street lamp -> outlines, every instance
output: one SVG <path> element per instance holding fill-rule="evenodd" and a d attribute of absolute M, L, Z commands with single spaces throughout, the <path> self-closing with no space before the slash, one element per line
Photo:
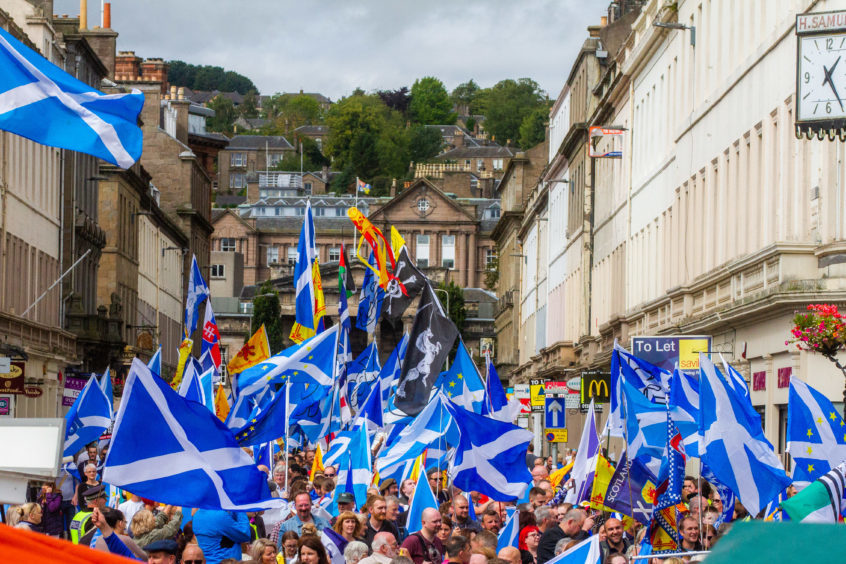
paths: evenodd
<path fill-rule="evenodd" d="M 439 292 L 443 292 L 446 297 L 446 303 L 447 317 L 450 317 L 449 298 L 449 294 L 447 290 L 443 289 L 433 288 L 433 291 L 437 293 Z M 447 355 L 446 364 L 446 369 L 449 370 L 449 362 L 448 357 Z"/>

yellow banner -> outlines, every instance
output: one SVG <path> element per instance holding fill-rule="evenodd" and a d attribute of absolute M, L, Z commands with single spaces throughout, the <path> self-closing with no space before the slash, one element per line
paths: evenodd
<path fill-rule="evenodd" d="M 574 463 L 572 462 L 560 469 L 556 470 L 550 474 L 548 479 L 553 487 L 558 487 L 561 482 L 566 475 L 569 474 L 572 469 Z"/>
<path fill-rule="evenodd" d="M 395 257 L 398 257 L 400 251 L 406 244 L 403 238 L 398 231 L 392 224 L 391 229 L 391 246 Z"/>
<path fill-rule="evenodd" d="M 315 475 L 318 471 L 322 472 L 324 469 L 322 458 L 322 449 L 318 443 L 316 450 L 312 466 L 309 477 L 310 482 L 314 480 Z"/>
<path fill-rule="evenodd" d="M 256 365 L 270 357 L 268 341 L 264 324 L 262 325 L 240 350 L 230 361 L 227 366 L 229 373 L 234 374 Z"/>
<path fill-rule="evenodd" d="M 227 400 L 225 391 L 222 385 L 219 385 L 217 389 L 214 403 L 216 416 L 222 421 L 225 421 L 230 411 L 230 406 Z"/>
<path fill-rule="evenodd" d="M 614 473 L 614 469 L 605 457 L 600 454 L 597 457 L 596 468 L 590 500 L 590 507 L 604 511 L 609 511 L 613 512 L 614 510 L 604 506 L 604 501 L 609 485 Z"/>
<path fill-rule="evenodd" d="M 178 362 L 176 372 L 170 384 L 173 390 L 177 390 L 182 380 L 186 364 L 193 347 L 193 342 L 191 339 L 185 338 L 178 347 Z"/>

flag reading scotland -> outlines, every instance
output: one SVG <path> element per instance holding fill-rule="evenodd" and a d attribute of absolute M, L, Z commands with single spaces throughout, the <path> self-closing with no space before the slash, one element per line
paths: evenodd
<path fill-rule="evenodd" d="M 136 120 L 144 104 L 144 94 L 135 89 L 129 94 L 103 94 L 65 72 L 0 28 L 0 128 L 42 144 L 90 154 L 127 170 L 141 156 L 143 135 Z"/>

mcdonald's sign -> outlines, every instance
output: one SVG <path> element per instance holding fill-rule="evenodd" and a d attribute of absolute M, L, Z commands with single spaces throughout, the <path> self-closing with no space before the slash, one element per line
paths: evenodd
<path fill-rule="evenodd" d="M 587 405 L 593 400 L 595 404 L 600 404 L 609 403 L 610 399 L 610 372 L 583 372 L 581 386 L 581 403 Z"/>

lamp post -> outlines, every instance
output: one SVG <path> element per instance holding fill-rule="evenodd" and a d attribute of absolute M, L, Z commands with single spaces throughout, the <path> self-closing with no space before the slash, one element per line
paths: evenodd
<path fill-rule="evenodd" d="M 433 291 L 437 293 L 439 292 L 443 292 L 446 297 L 446 303 L 447 317 L 450 317 L 449 300 L 449 295 L 448 291 L 444 289 L 434 288 L 433 287 Z M 446 363 L 446 369 L 449 370 L 449 361 L 447 356 Z"/>

